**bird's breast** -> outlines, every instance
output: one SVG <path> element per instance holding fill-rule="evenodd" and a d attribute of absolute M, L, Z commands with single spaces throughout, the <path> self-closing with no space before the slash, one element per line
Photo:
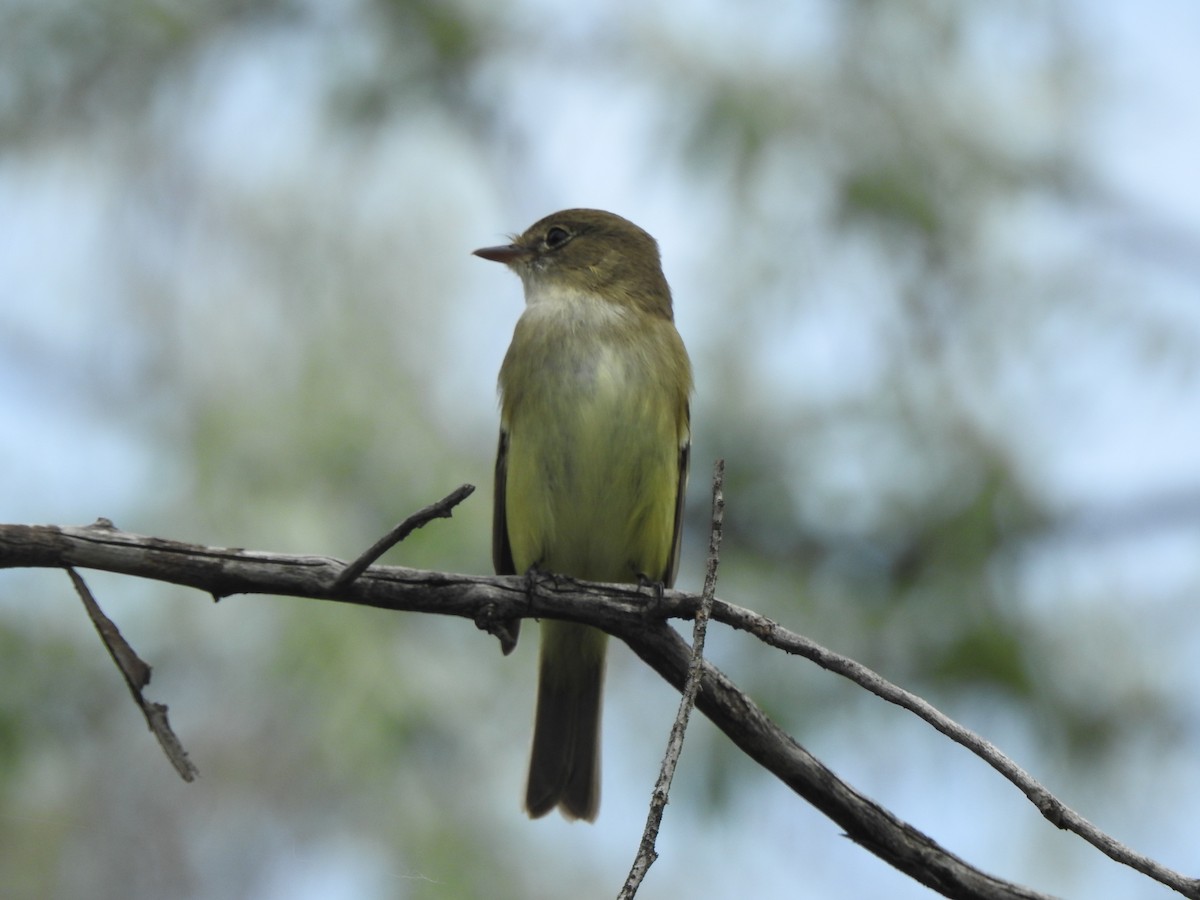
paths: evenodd
<path fill-rule="evenodd" d="M 649 336 L 630 327 L 620 316 L 592 308 L 562 310 L 531 305 L 521 320 L 501 373 L 502 413 L 508 434 L 506 498 L 510 539 L 518 572 L 534 563 L 547 570 L 595 580 L 624 581 L 664 569 L 671 543 L 678 476 L 678 400 L 655 374 Z"/>

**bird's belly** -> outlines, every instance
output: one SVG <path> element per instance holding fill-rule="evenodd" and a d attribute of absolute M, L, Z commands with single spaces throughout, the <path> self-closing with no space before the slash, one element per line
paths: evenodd
<path fill-rule="evenodd" d="M 539 421 L 524 421 L 519 409 L 510 424 L 506 494 L 510 542 L 518 572 L 535 565 L 543 570 L 598 581 L 636 581 L 641 575 L 658 580 L 666 570 L 673 537 L 679 451 L 671 400 L 608 352 L 599 354 L 585 364 L 564 367 L 548 389 L 559 395 L 541 397 L 528 409 L 560 411 Z"/>

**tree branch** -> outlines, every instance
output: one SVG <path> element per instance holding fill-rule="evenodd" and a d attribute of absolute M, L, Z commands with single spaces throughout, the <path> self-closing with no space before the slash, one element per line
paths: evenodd
<path fill-rule="evenodd" d="M 277 554 L 194 545 L 122 532 L 105 519 L 87 527 L 0 525 L 0 567 L 91 568 L 192 587 L 218 598 L 239 593 L 310 597 L 386 609 L 460 616 L 485 627 L 491 621 L 532 617 L 562 619 L 593 625 L 624 640 L 643 660 L 678 689 L 683 689 L 692 652 L 685 641 L 665 622 L 648 618 L 645 593 L 634 585 L 594 585 L 563 578 L 542 581 L 531 595 L 524 578 L 457 575 L 398 567 L 372 567 L 333 597 L 328 591 L 345 564 L 328 557 Z M 982 873 L 847 785 L 801 747 L 716 668 L 704 661 L 697 706 L 740 748 L 845 829 L 848 836 L 885 861 L 948 898 L 1038 898 L 1044 895 Z M 842 658 L 744 609 L 715 600 L 711 618 L 751 632 L 779 647 L 830 662 Z M 654 610 L 655 616 L 693 618 L 702 598 L 668 590 Z M 1154 864 L 1142 872 L 1188 897 L 1200 899 L 1200 882 Z M 1055 822 L 1061 827 L 1077 826 L 1074 813 Z M 830 668 L 858 681 L 854 667 Z M 972 750 L 992 745 L 973 735 Z M 893 685 L 886 693 L 906 694 Z M 958 736 L 971 733 L 956 724 Z M 1144 858 L 1127 850 L 1129 858 Z"/>
<path fill-rule="evenodd" d="M 834 673 L 846 678 L 888 702 L 910 711 L 949 738 L 972 752 L 1022 791 L 1046 819 L 1058 828 L 1075 833 L 1117 862 L 1130 867 L 1189 897 L 1196 897 L 1200 891 L 1200 879 L 1186 877 L 1133 850 L 1105 833 L 1053 795 L 1049 790 L 992 743 L 948 717 L 922 698 L 890 682 L 869 668 L 785 628 L 755 612 L 718 601 L 713 611 L 714 619 L 755 636 L 768 645 L 805 658 Z"/>

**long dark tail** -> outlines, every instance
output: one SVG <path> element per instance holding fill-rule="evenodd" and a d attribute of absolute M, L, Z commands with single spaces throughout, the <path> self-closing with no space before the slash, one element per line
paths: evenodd
<path fill-rule="evenodd" d="M 539 817 L 559 806 L 567 818 L 591 821 L 597 816 L 600 793 L 600 729 L 607 635 L 595 629 L 571 623 L 543 621 L 534 733 L 525 804 L 530 817 Z"/>

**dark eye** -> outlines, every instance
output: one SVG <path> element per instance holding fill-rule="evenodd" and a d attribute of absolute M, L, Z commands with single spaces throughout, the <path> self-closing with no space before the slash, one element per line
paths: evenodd
<path fill-rule="evenodd" d="M 571 236 L 569 232 L 563 228 L 558 226 L 553 226 L 546 232 L 545 243 L 548 248 L 553 249 L 561 246 L 567 242 Z"/>

